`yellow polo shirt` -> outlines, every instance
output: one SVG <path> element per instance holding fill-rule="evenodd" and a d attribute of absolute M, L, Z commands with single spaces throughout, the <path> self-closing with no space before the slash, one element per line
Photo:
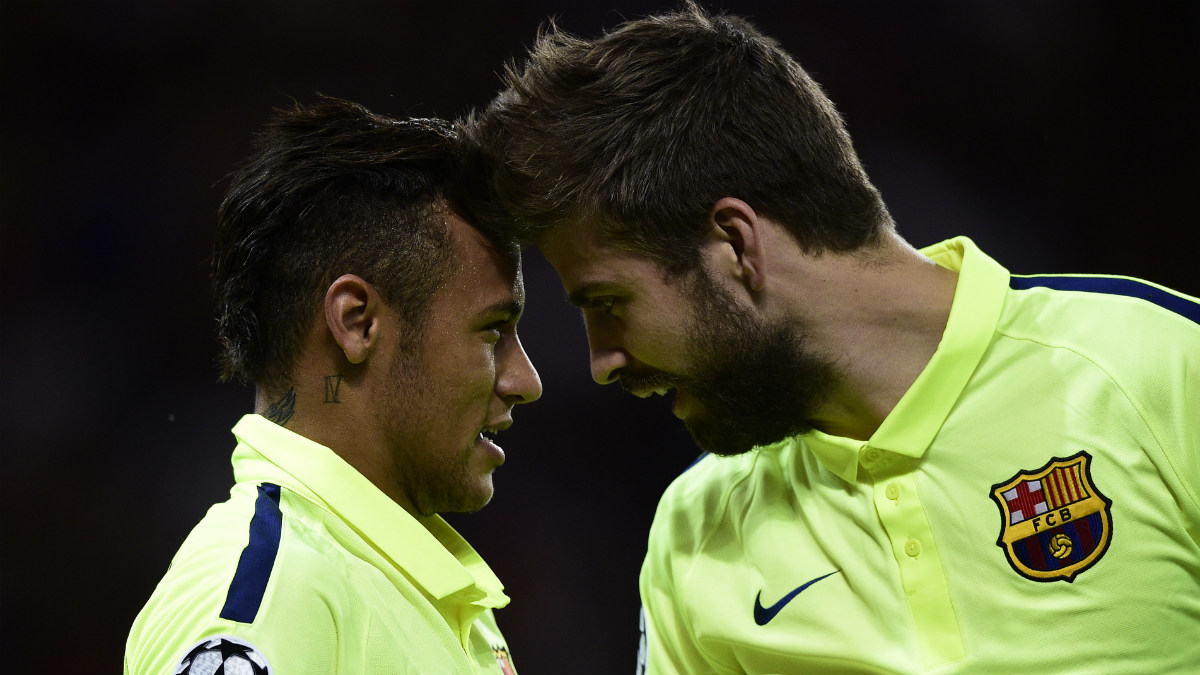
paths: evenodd
<path fill-rule="evenodd" d="M 239 442 L 232 457 L 236 483 L 228 501 L 214 506 L 185 540 L 164 577 L 136 619 L 127 642 L 124 670 L 127 674 L 210 673 L 224 660 L 224 673 L 481 673 L 513 675 L 508 647 L 496 625 L 493 610 L 509 603 L 500 582 L 479 555 L 439 516 L 416 520 L 331 450 L 256 415 L 246 415 L 232 429 Z"/>
<path fill-rule="evenodd" d="M 655 517 L 640 581 L 644 615 L 640 666 L 653 675 L 672 673 L 1195 673 L 1200 671 L 1200 306 L 1195 299 L 1139 280 L 1094 276 L 1015 277 L 962 237 L 925 249 L 923 254 L 960 275 L 946 331 L 931 361 L 867 443 L 816 431 L 731 458 L 706 456 L 667 488 Z"/>

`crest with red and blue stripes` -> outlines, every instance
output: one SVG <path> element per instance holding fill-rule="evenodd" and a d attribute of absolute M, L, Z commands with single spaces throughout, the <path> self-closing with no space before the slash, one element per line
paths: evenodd
<path fill-rule="evenodd" d="M 1001 510 L 1002 526 L 997 545 L 1004 550 L 1013 569 L 1026 578 L 1037 581 L 1073 580 L 1079 574 L 1094 565 L 1108 549 L 1112 537 L 1111 502 L 1094 485 L 1090 472 L 1091 455 L 1082 451 L 1068 458 L 1054 458 L 1040 469 L 1020 472 L 1008 480 L 992 486 L 992 496 Z"/>

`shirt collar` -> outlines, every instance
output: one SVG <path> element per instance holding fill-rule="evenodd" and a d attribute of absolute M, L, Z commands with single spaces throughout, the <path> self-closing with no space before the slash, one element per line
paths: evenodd
<path fill-rule="evenodd" d="M 915 458 L 923 456 L 962 393 L 992 339 L 1006 297 L 1009 272 L 984 253 L 968 237 L 957 237 L 923 249 L 921 253 L 943 267 L 960 272 L 945 332 L 932 358 L 868 442 L 833 436 L 815 430 L 803 436 L 802 440 L 828 469 L 849 482 L 855 481 L 862 455 L 876 449 Z"/>
<path fill-rule="evenodd" d="M 438 515 L 419 520 L 403 509 L 330 449 L 273 423 L 256 413 L 243 417 L 232 430 L 239 443 L 233 457 L 235 477 L 239 482 L 277 482 L 332 511 L 360 534 L 436 601 L 459 601 L 475 605 L 479 609 L 504 607 L 509 601 L 499 580 L 477 552 L 447 523 Z"/>

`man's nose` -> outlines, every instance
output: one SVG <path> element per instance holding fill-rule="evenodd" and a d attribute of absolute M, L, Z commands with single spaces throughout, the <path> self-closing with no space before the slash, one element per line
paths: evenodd
<path fill-rule="evenodd" d="M 590 365 L 593 378 L 598 384 L 610 384 L 618 379 L 617 371 L 630 365 L 632 359 L 625 349 L 619 337 L 610 326 L 605 326 L 600 321 L 586 320 L 590 354 Z"/>
<path fill-rule="evenodd" d="M 533 402 L 540 398 L 543 390 L 540 377 L 523 347 L 518 336 L 514 334 L 511 340 L 507 340 L 504 349 L 497 356 L 499 360 L 496 390 L 501 398 L 513 405 Z"/>

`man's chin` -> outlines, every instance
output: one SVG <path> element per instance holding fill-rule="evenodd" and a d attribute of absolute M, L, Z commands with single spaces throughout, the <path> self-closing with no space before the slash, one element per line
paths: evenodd
<path fill-rule="evenodd" d="M 481 485 L 469 495 L 465 495 L 461 503 L 461 508 L 456 512 L 465 513 L 473 513 L 479 511 L 489 504 L 494 494 L 494 489 L 490 474 L 486 479 L 486 485 Z"/>
<path fill-rule="evenodd" d="M 685 425 L 696 443 L 703 451 L 722 456 L 734 456 L 746 453 L 759 447 L 776 443 L 790 437 L 807 432 L 808 428 L 797 428 L 768 430 L 759 425 L 722 423 L 705 416 L 695 416 L 686 420 Z"/>
<path fill-rule="evenodd" d="M 481 510 L 491 501 L 494 491 L 490 473 L 479 480 L 479 484 L 468 490 L 463 490 L 452 496 L 446 495 L 435 505 L 431 504 L 431 508 L 422 508 L 422 515 L 427 516 L 439 513 L 473 513 Z"/>
<path fill-rule="evenodd" d="M 703 451 L 722 456 L 733 456 L 743 454 L 755 448 L 757 444 L 752 441 L 747 435 L 731 428 L 727 425 L 713 424 L 712 420 L 702 418 L 691 418 L 685 421 L 685 425 L 696 443 Z"/>

